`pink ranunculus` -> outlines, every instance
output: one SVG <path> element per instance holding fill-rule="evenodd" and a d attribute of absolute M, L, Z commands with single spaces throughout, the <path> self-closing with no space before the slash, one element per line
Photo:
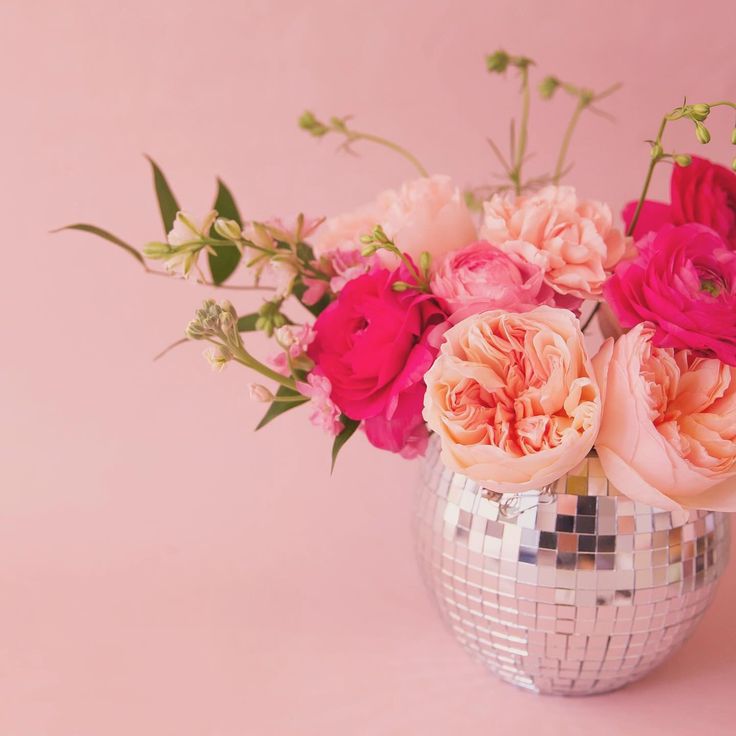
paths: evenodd
<path fill-rule="evenodd" d="M 392 287 L 396 280 L 408 280 L 405 273 L 377 269 L 347 283 L 334 302 L 321 313 L 314 325 L 316 337 L 308 351 L 320 372 L 330 380 L 332 387 L 331 398 L 344 414 L 353 419 L 366 421 L 367 437 L 377 446 L 399 452 L 408 444 L 416 443 L 416 436 L 421 419 L 421 404 L 411 400 L 418 384 L 422 385 L 423 376 L 432 363 L 436 352 L 435 335 L 437 326 L 445 322 L 445 315 L 432 298 L 415 290 L 396 292 Z"/>
<path fill-rule="evenodd" d="M 542 304 L 553 305 L 555 293 L 544 281 L 544 273 L 541 268 L 518 257 L 512 253 L 508 254 L 487 242 L 479 241 L 446 256 L 435 269 L 431 282 L 431 289 L 446 308 L 453 322 L 457 322 L 472 314 L 495 309 L 505 309 L 518 312 L 527 311 Z"/>
<path fill-rule="evenodd" d="M 614 226 L 610 208 L 601 202 L 578 200 L 574 188 L 565 186 L 549 186 L 531 195 L 496 195 L 484 204 L 484 218 L 480 235 L 506 252 L 512 253 L 542 268 L 545 274 L 545 280 L 557 293 L 577 299 L 600 299 L 603 285 L 613 268 L 626 254 L 626 239 L 621 231 Z M 576 308 L 574 304 L 557 302 L 557 306 Z"/>
<path fill-rule="evenodd" d="M 649 321 L 655 325 L 654 344 L 659 347 L 689 348 L 706 357 L 716 357 L 731 365 L 736 365 L 736 251 L 730 249 L 717 233 L 704 225 L 690 224 L 679 226 L 665 225 L 657 233 L 650 233 L 638 243 L 639 255 L 635 260 L 620 263 L 604 290 L 605 296 L 623 327 L 630 328 L 641 322 Z"/>
<path fill-rule="evenodd" d="M 476 240 L 477 236 L 475 225 L 459 188 L 447 176 L 435 175 L 406 182 L 395 190 L 387 190 L 379 194 L 373 202 L 352 212 L 328 219 L 317 232 L 314 242 L 315 253 L 319 256 L 329 251 L 361 249 L 360 237 L 371 233 L 376 225 L 381 225 L 388 236 L 393 239 L 398 247 L 417 261 L 422 251 L 428 251 L 435 260 L 447 253 L 456 250 Z M 395 256 L 380 250 L 378 254 L 384 264 L 392 267 L 396 265 Z"/>
<path fill-rule="evenodd" d="M 470 316 L 447 331 L 437 359 L 425 377 L 426 388 L 424 416 L 429 427 L 441 437 L 443 462 L 452 469 L 468 476 L 493 491 L 514 493 L 543 487 L 557 480 L 580 463 L 592 447 L 599 428 L 601 408 L 600 392 L 586 351 L 578 320 L 571 311 L 545 306 L 521 314 L 497 310 Z"/>
<path fill-rule="evenodd" d="M 307 377 L 307 382 L 297 382 L 297 388 L 301 394 L 310 398 L 310 404 L 311 411 L 309 417 L 311 423 L 333 436 L 338 435 L 344 427 L 340 419 L 340 411 L 331 399 L 331 385 L 329 379 L 317 372 L 312 372 Z"/>
<path fill-rule="evenodd" d="M 650 232 L 659 230 L 665 224 L 680 225 L 690 223 L 699 223 L 708 226 L 724 238 L 731 248 L 736 249 L 736 173 L 724 167 L 693 155 L 691 164 L 686 167 L 674 166 L 671 178 L 671 205 L 648 200 L 644 202 L 633 236 L 638 239 Z M 636 209 L 636 202 L 629 202 L 622 213 L 628 228 Z"/>
<path fill-rule="evenodd" d="M 699 357 L 691 351 L 654 347 L 655 329 L 650 325 L 640 324 L 615 342 L 608 340 L 593 361 L 603 398 L 603 418 L 595 446 L 607 476 L 621 493 L 653 506 L 674 511 L 678 520 L 684 519 L 683 507 L 736 511 L 736 369 L 714 358 Z"/>

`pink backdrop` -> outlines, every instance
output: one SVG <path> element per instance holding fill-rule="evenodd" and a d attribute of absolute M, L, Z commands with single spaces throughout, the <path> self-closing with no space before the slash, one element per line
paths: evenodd
<path fill-rule="evenodd" d="M 296 129 L 295 118 L 308 105 L 324 115 L 354 113 L 361 126 L 404 142 L 435 171 L 450 173 L 464 184 L 481 183 L 495 167 L 483 137 L 505 138 L 516 83 L 487 76 L 482 56 L 500 45 L 536 58 L 542 70 L 600 88 L 619 79 L 627 84 L 607 105 L 619 122 L 585 118 L 574 151 L 576 184 L 584 194 L 609 200 L 616 209 L 638 189 L 659 116 L 688 94 L 692 101 L 736 95 L 733 49 L 736 14 L 733 2 L 466 2 L 191 0 L 178 1 L 6 0 L 0 7 L 4 237 L 2 401 L 0 540 L 0 733 L 10 736 L 240 736 L 247 734 L 644 734 L 732 733 L 736 719 L 736 565 L 726 577 L 716 601 L 694 638 L 668 665 L 631 689 L 589 700 L 541 699 L 498 683 L 471 662 L 444 631 L 417 578 L 409 530 L 415 465 L 372 451 L 361 437 L 348 446 L 333 478 L 328 477 L 328 440 L 309 429 L 298 412 L 257 435 L 250 432 L 262 408 L 248 402 L 245 375 L 236 368 L 215 376 L 191 345 L 154 364 L 150 357 L 179 334 L 206 288 L 144 276 L 129 257 L 83 234 L 48 235 L 52 227 L 83 219 L 104 225 L 138 244 L 160 235 L 143 151 L 158 158 L 187 208 L 203 213 L 211 201 L 215 173 L 231 184 L 246 215 L 339 212 L 411 173 L 402 160 L 363 146 L 360 159 L 334 154 L 334 141 L 315 142 Z M 569 102 L 535 104 L 532 150 L 549 151 L 569 111 Z M 728 162 L 730 120 L 719 116 L 710 153 Z M 683 148 L 697 148 L 690 130 L 672 137 Z"/>

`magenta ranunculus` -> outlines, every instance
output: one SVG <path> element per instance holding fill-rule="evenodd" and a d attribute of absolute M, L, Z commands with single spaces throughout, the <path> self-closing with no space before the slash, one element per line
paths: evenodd
<path fill-rule="evenodd" d="M 671 205 L 648 200 L 644 202 L 634 233 L 637 239 L 649 232 L 658 230 L 664 224 L 682 225 L 688 223 L 698 223 L 707 225 L 723 237 L 736 250 L 736 173 L 724 167 L 698 157 L 692 157 L 692 163 L 686 167 L 674 166 L 671 179 Z M 636 208 L 636 202 L 631 202 L 624 208 L 623 217 L 628 228 Z"/>
<path fill-rule="evenodd" d="M 679 226 L 663 225 L 658 232 L 649 234 L 638 243 L 639 255 L 635 260 L 622 262 L 604 288 L 604 294 L 623 327 L 630 328 L 642 322 L 650 322 L 656 327 L 652 342 L 658 347 L 689 348 L 700 356 L 717 358 L 730 365 L 736 365 L 736 254 L 715 231 L 699 223 Z"/>
<path fill-rule="evenodd" d="M 528 262 L 512 253 L 507 254 L 499 248 L 485 241 L 479 241 L 446 256 L 436 269 L 431 282 L 432 291 L 446 307 L 454 323 L 474 314 L 495 309 L 504 309 L 517 312 L 526 311 L 543 304 L 554 305 L 555 292 L 544 281 L 544 271 L 538 265 Z"/>
<path fill-rule="evenodd" d="M 437 327 L 445 321 L 445 314 L 430 296 L 414 290 L 398 292 L 392 288 L 395 280 L 406 280 L 406 274 L 377 269 L 347 283 L 334 302 L 321 313 L 314 325 L 316 338 L 309 348 L 309 354 L 322 374 L 330 380 L 332 387 L 331 398 L 346 416 L 356 420 L 365 420 L 366 435 L 373 444 L 383 449 L 411 454 L 412 447 L 421 452 L 426 436 L 422 415 L 423 377 L 433 362 L 438 348 L 432 339 Z"/>

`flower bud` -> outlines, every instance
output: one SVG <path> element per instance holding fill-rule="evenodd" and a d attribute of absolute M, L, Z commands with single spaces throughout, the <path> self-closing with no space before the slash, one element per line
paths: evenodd
<path fill-rule="evenodd" d="M 299 127 L 300 127 L 316 137 L 320 137 L 329 132 L 328 127 L 319 121 L 311 111 L 305 111 L 300 117 L 298 121 Z"/>
<path fill-rule="evenodd" d="M 710 142 L 711 136 L 709 132 L 705 126 L 701 122 L 697 121 L 695 122 L 696 128 L 696 137 L 701 144 L 706 144 Z"/>
<path fill-rule="evenodd" d="M 551 99 L 557 89 L 560 85 L 560 81 L 556 78 L 552 76 L 549 76 L 542 80 L 539 86 L 539 94 L 544 99 Z"/>
<path fill-rule="evenodd" d="M 489 55 L 486 58 L 486 62 L 487 70 L 492 73 L 502 73 L 506 71 L 510 61 L 510 57 L 508 53 L 502 50 L 501 50 Z"/>
<path fill-rule="evenodd" d="M 710 112 L 710 106 L 706 104 L 696 104 L 691 106 L 691 115 L 693 119 L 697 121 L 701 121 L 705 120 L 708 116 Z"/>
<path fill-rule="evenodd" d="M 660 144 L 655 142 L 651 145 L 650 154 L 651 159 L 656 161 L 660 159 L 663 154 L 663 150 Z"/>
<path fill-rule="evenodd" d="M 215 232 L 226 240 L 235 241 L 239 241 L 242 235 L 241 229 L 239 225 L 235 220 L 223 218 L 216 218 L 214 225 Z"/>
<path fill-rule="evenodd" d="M 143 254 L 147 257 L 153 259 L 162 259 L 168 257 L 173 252 L 171 247 L 167 243 L 157 242 L 148 242 L 143 248 Z"/>
<path fill-rule="evenodd" d="M 411 286 L 409 283 L 401 281 L 397 281 L 393 283 L 392 288 L 395 292 L 404 292 L 411 288 Z"/>
<path fill-rule="evenodd" d="M 736 129 L 735 127 L 732 131 L 731 136 L 731 143 L 735 145 L 736 145 Z"/>
<path fill-rule="evenodd" d="M 428 274 L 430 269 L 431 263 L 431 257 L 430 252 L 424 251 L 420 254 L 419 263 L 421 270 L 424 274 Z"/>
<path fill-rule="evenodd" d="M 271 402 L 275 398 L 273 393 L 266 387 L 260 384 L 249 384 L 249 395 L 251 400 L 259 402 Z"/>
<path fill-rule="evenodd" d="M 735 157 L 731 164 L 731 167 L 734 172 L 736 172 L 736 159 Z"/>
<path fill-rule="evenodd" d="M 675 154 L 674 159 L 675 163 L 679 166 L 684 167 L 691 165 L 692 161 L 692 157 L 688 154 Z"/>

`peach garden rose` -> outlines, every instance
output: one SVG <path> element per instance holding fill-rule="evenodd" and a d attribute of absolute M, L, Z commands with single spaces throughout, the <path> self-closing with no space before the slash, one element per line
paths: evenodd
<path fill-rule="evenodd" d="M 553 482 L 580 463 L 592 447 L 599 428 L 601 409 L 601 397 L 577 318 L 568 310 L 543 306 L 521 314 L 497 309 L 468 317 L 447 331 L 438 357 L 425 377 L 426 388 L 424 416 L 430 428 L 440 435 L 444 464 L 497 492 L 518 492 L 541 488 Z"/>
<path fill-rule="evenodd" d="M 593 361 L 603 395 L 603 417 L 596 447 L 605 472 L 621 493 L 650 505 L 679 512 L 683 507 L 736 511 L 736 369 L 714 358 L 700 357 L 688 349 L 657 348 L 653 344 L 655 326 L 640 324 L 614 342 L 608 341 Z"/>

